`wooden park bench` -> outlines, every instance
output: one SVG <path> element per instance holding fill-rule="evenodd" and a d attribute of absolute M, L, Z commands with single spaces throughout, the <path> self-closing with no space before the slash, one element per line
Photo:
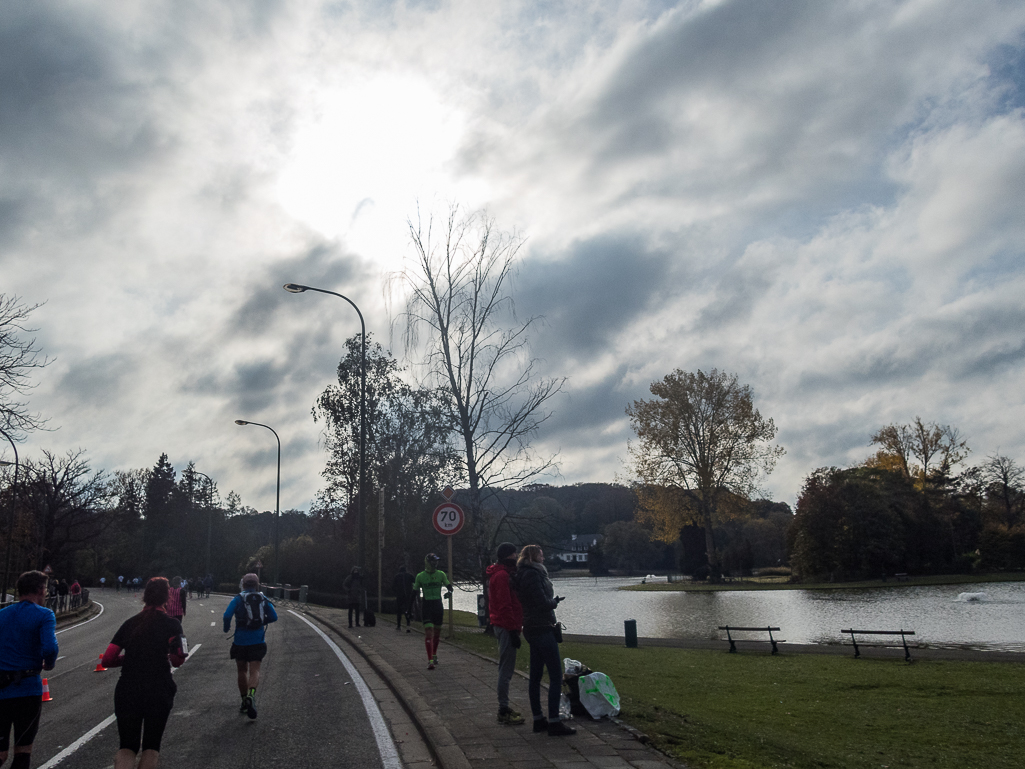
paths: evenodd
<path fill-rule="evenodd" d="M 860 658 L 860 653 L 859 646 L 856 639 L 856 635 L 889 635 L 893 636 L 898 635 L 901 637 L 901 644 L 904 650 L 905 656 L 905 661 L 912 662 L 909 647 L 905 636 L 915 636 L 915 631 L 907 631 L 903 629 L 896 631 L 860 630 L 852 629 L 841 630 L 841 633 L 850 634 L 855 653 L 855 658 Z M 896 646 L 896 643 L 888 644 L 873 644 L 873 646 Z M 870 645 L 864 643 L 861 645 Z"/>
<path fill-rule="evenodd" d="M 729 653 L 737 653 L 736 644 L 736 639 L 732 638 L 731 631 L 736 632 L 768 632 L 770 642 L 772 649 L 773 656 L 778 653 L 777 643 L 786 641 L 783 639 L 776 639 L 772 636 L 773 631 L 779 632 L 781 628 L 768 626 L 764 627 L 750 627 L 718 626 L 719 631 L 725 630 L 727 634 L 727 639 L 730 645 Z"/>

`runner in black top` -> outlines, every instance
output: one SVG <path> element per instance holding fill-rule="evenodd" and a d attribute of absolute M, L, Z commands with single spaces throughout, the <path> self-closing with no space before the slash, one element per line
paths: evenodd
<path fill-rule="evenodd" d="M 104 667 L 122 666 L 122 673 L 115 690 L 115 714 L 117 718 L 120 746 L 115 758 L 114 769 L 133 769 L 141 748 L 138 769 L 154 769 L 157 764 L 162 735 L 172 707 L 176 689 L 171 673 L 170 665 L 177 667 L 183 664 L 188 653 L 180 622 L 166 615 L 164 609 L 170 590 L 167 578 L 156 577 L 148 580 L 143 597 L 145 607 L 143 611 L 127 620 L 118 630 L 103 657 Z"/>

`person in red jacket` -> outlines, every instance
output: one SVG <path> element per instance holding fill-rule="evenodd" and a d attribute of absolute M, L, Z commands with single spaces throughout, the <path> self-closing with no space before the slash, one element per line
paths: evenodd
<path fill-rule="evenodd" d="M 517 548 L 513 544 L 506 542 L 498 546 L 496 554 L 497 562 L 487 568 L 490 621 L 499 643 L 499 658 L 497 694 L 499 703 L 498 722 L 507 725 L 518 725 L 524 723 L 524 717 L 509 706 L 509 686 L 515 667 L 517 652 L 521 645 L 520 632 L 522 628 L 523 612 L 517 595 L 510 587 L 510 576 L 515 573 Z"/>

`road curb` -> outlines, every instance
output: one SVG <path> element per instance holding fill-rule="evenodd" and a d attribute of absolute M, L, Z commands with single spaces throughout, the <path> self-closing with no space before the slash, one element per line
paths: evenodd
<path fill-rule="evenodd" d="M 437 766 L 443 769 L 473 769 L 471 764 L 441 719 L 418 693 L 402 677 L 399 673 L 376 652 L 360 643 L 350 634 L 307 608 L 305 614 L 315 619 L 346 641 L 349 646 L 363 657 L 394 694 L 418 730 Z"/>

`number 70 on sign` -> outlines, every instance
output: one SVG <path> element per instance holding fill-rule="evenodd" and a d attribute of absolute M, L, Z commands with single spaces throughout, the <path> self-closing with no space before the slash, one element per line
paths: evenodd
<path fill-rule="evenodd" d="M 439 533 L 448 536 L 458 533 L 464 525 L 465 517 L 463 510 L 455 503 L 447 502 L 438 506 L 434 511 L 432 518 L 434 526 Z"/>

